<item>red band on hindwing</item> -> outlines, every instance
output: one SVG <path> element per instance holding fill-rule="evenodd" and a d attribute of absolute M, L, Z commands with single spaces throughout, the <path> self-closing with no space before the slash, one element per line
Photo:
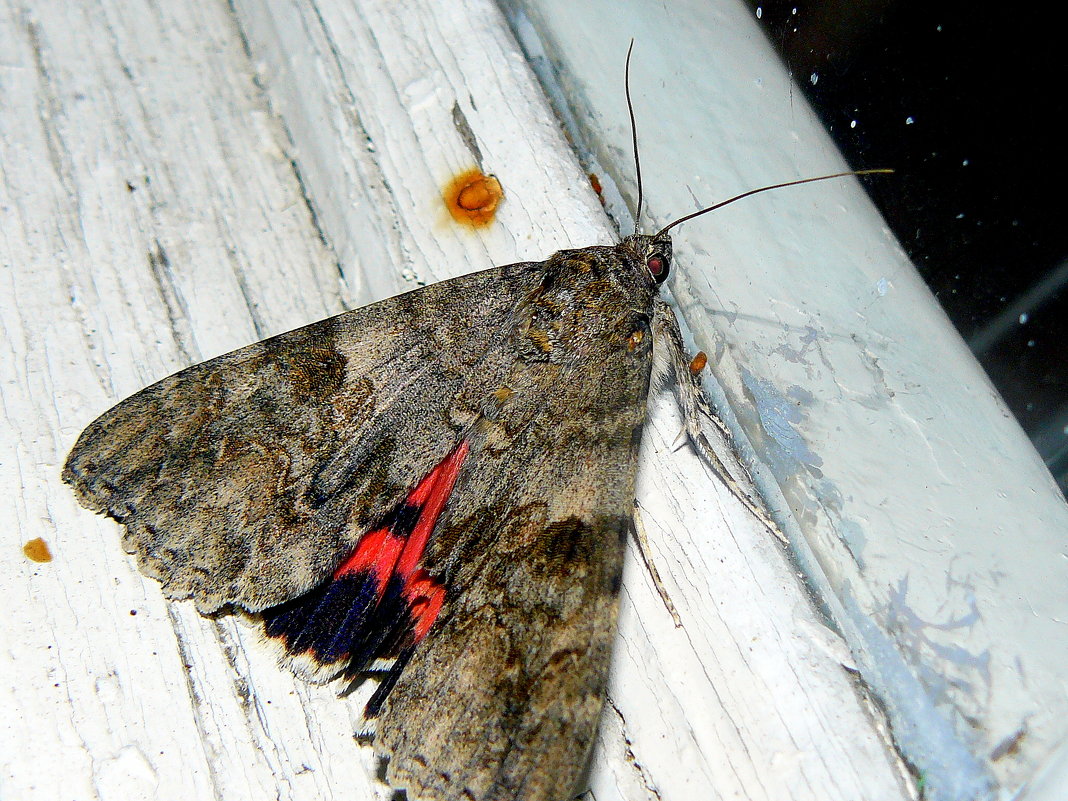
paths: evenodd
<path fill-rule="evenodd" d="M 389 579 L 395 576 L 403 582 L 405 589 L 404 596 L 409 597 L 408 588 L 433 530 L 453 489 L 459 471 L 469 451 L 469 444 L 464 440 L 456 449 L 433 469 L 409 494 L 389 523 L 364 535 L 358 542 L 354 552 L 334 571 L 333 578 L 337 579 L 345 575 L 367 572 L 375 577 L 380 599 Z"/>
<path fill-rule="evenodd" d="M 282 640 L 289 655 L 305 655 L 321 667 L 345 665 L 344 674 L 350 678 L 367 668 L 376 658 L 393 656 L 410 658 L 413 647 L 427 635 L 444 603 L 446 588 L 420 565 L 430 538 L 444 510 L 471 447 L 464 440 L 420 481 L 416 487 L 384 518 L 382 524 L 361 536 L 351 554 L 335 569 L 332 577 L 303 595 L 262 612 L 267 636 Z"/>
<path fill-rule="evenodd" d="M 394 533 L 389 525 L 365 533 L 360 539 L 351 555 L 335 570 L 332 579 L 336 580 L 346 575 L 356 575 L 362 573 L 369 573 L 375 578 L 379 599 L 384 592 L 386 584 L 405 545 L 405 538 Z"/>
<path fill-rule="evenodd" d="M 403 593 L 404 597 L 409 604 L 409 612 L 413 625 L 414 641 L 417 643 L 422 640 L 433 624 L 443 604 L 445 596 L 445 588 L 437 581 L 420 569 L 415 575 L 412 581 L 406 583 Z"/>
<path fill-rule="evenodd" d="M 459 471 L 469 451 L 469 446 L 466 439 L 419 484 L 406 501 L 406 505 L 420 507 L 420 513 L 417 521 L 408 538 L 408 542 L 397 564 L 395 573 L 406 580 L 413 574 L 455 484 Z"/>

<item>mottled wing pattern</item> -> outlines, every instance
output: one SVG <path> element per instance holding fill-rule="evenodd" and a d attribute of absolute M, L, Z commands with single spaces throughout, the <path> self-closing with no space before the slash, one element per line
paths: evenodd
<path fill-rule="evenodd" d="M 636 437 L 645 403 L 644 384 L 639 377 L 627 387 L 600 388 L 610 405 L 568 404 L 565 418 L 554 403 L 517 434 L 514 449 L 492 452 L 484 432 L 477 439 L 426 558 L 427 570 L 442 577 L 450 599 L 438 623 L 407 665 L 385 702 L 375 740 L 377 749 L 391 758 L 387 778 L 415 799 L 559 801 L 573 797 L 590 752 L 601 708 L 615 626 L 623 553 L 632 506 Z M 596 450 L 577 449 L 576 436 L 587 440 L 592 430 Z M 573 376 L 564 382 L 575 388 L 589 385 L 587 377 Z"/>
<path fill-rule="evenodd" d="M 543 265 L 541 283 L 518 303 L 483 360 L 507 366 L 494 385 L 464 386 L 462 408 L 479 410 L 463 416 L 461 442 L 367 533 L 329 579 L 309 593 L 264 612 L 265 633 L 280 640 L 294 669 L 312 678 L 353 677 L 384 657 L 396 660 L 368 704 L 366 716 L 376 720 L 375 746 L 390 761 L 386 778 L 416 801 L 558 800 L 573 796 L 595 735 L 614 633 L 623 552 L 633 501 L 633 484 L 651 365 L 652 282 L 622 263 L 615 248 L 558 254 Z"/>
<path fill-rule="evenodd" d="M 375 746 L 391 759 L 386 777 L 416 800 L 565 801 L 577 793 L 599 718 L 614 633 L 624 545 L 632 511 L 637 450 L 646 408 L 652 345 L 648 327 L 653 290 L 649 280 L 621 264 L 613 248 L 554 256 L 547 265 L 546 289 L 523 311 L 512 340 L 516 364 L 496 405 L 470 435 L 471 449 L 423 563 L 449 589 L 446 609 L 385 700 Z"/>
<path fill-rule="evenodd" d="M 575 793 L 595 736 L 614 633 L 624 545 L 632 507 L 636 459 L 651 371 L 653 303 L 667 262 L 644 261 L 650 238 L 632 237 L 617 246 L 560 252 L 543 263 L 514 265 L 439 284 L 299 329 L 183 371 L 137 394 L 94 422 L 79 439 L 63 474 L 85 504 L 126 524 L 125 545 L 173 597 L 192 596 L 206 612 L 229 604 L 262 613 L 265 633 L 281 644 L 292 667 L 310 678 L 354 677 L 383 658 L 394 662 L 365 711 L 376 722 L 375 749 L 389 760 L 387 779 L 417 801 L 563 801 Z"/>
<path fill-rule="evenodd" d="M 476 273 L 373 304 L 260 342 L 189 368 L 148 387 L 102 415 L 82 433 L 62 472 L 84 505 L 126 524 L 123 546 L 137 557 L 141 571 L 160 580 L 170 598 L 192 597 L 201 611 L 210 612 L 230 604 L 253 612 L 289 600 L 326 578 L 366 531 L 458 443 L 461 417 L 477 415 L 477 409 L 463 407 L 464 399 L 497 382 L 504 365 L 492 363 L 492 346 L 516 305 L 539 281 L 538 265 L 519 264 Z"/>

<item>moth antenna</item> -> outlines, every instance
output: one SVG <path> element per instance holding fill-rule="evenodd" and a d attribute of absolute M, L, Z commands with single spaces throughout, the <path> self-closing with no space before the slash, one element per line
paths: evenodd
<path fill-rule="evenodd" d="M 635 41 L 632 37 L 627 53 L 625 71 L 625 92 L 631 128 L 635 170 L 637 186 L 637 203 L 635 213 L 634 233 L 638 234 L 643 200 L 643 193 L 641 171 L 638 148 L 637 133 L 634 110 L 631 96 L 629 76 L 631 57 Z"/>
<path fill-rule="evenodd" d="M 889 168 L 865 169 L 864 170 L 843 172 L 780 183 L 750 190 L 713 205 L 686 215 L 675 220 L 656 233 L 653 238 L 658 238 L 674 227 L 682 223 L 725 206 L 752 195 L 772 190 L 814 182 L 850 176 L 860 176 L 878 174 L 891 174 L 895 171 Z"/>

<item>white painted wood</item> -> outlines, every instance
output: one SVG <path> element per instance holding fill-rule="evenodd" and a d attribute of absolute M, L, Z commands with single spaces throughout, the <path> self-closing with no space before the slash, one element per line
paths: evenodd
<path fill-rule="evenodd" d="M 334 258 L 322 247 L 300 194 L 277 126 L 254 83 L 234 23 L 224 4 L 123 3 L 38 3 L 32 11 L 9 3 L 0 7 L 0 166 L 3 357 L 0 486 L 4 500 L 2 590 L 8 617 L 0 632 L 2 796 L 13 799 L 288 798 L 370 797 L 373 785 L 350 741 L 355 707 L 286 676 L 232 619 L 205 620 L 188 604 L 165 604 L 155 582 L 144 582 L 119 547 L 117 526 L 80 509 L 58 478 L 63 459 L 83 425 L 115 401 L 182 366 L 341 309 Z M 21 545 L 42 536 L 55 559 L 38 565 L 23 558 Z"/>
<path fill-rule="evenodd" d="M 370 753 L 350 740 L 361 701 L 302 684 L 278 669 L 253 632 L 231 618 L 204 619 L 187 603 L 168 604 L 119 549 L 117 527 L 78 508 L 59 478 L 61 463 L 81 428 L 110 404 L 179 367 L 394 291 L 499 263 L 543 257 L 556 248 L 612 241 L 614 235 L 494 6 L 486 2 L 236 2 L 236 20 L 224 3 L 178 4 L 102 0 L 95 4 L 40 3 L 32 12 L 9 4 L 0 9 L 0 182 L 3 340 L 0 482 L 5 560 L 0 579 L 11 613 L 0 634 L 5 719 L 0 728 L 3 795 L 14 798 L 385 798 Z M 657 398 L 641 457 L 640 502 L 655 561 L 684 625 L 675 628 L 639 559 L 628 562 L 620 636 L 607 713 L 589 780 L 597 798 L 904 798 L 905 784 L 861 693 L 843 667 L 842 643 L 822 626 L 779 547 L 675 440 L 680 425 L 670 396 Z M 499 177 L 507 196 L 494 226 L 478 234 L 456 228 L 441 208 L 440 186 L 475 159 L 453 119 L 456 106 L 475 135 L 483 168 Z M 38 565 L 22 557 L 20 545 L 39 535 L 49 543 L 55 560 Z"/>
<path fill-rule="evenodd" d="M 849 643 L 866 681 L 889 711 L 898 744 L 921 775 L 930 798 L 970 799 L 989 794 L 1007 796 L 1058 759 L 1068 741 L 1065 612 L 1068 607 L 1068 561 L 1063 557 L 1068 508 L 1035 451 L 857 185 L 844 180 L 761 195 L 676 229 L 673 290 L 763 465 L 762 486 L 783 512 L 800 566 Z M 628 41 L 636 37 L 632 85 L 641 139 L 649 230 L 700 207 L 755 187 L 848 169 L 746 9 L 735 2 L 561 2 L 557 0 L 515 0 L 521 28 L 537 32 L 573 102 L 575 119 L 608 176 L 635 194 L 621 76 Z"/>

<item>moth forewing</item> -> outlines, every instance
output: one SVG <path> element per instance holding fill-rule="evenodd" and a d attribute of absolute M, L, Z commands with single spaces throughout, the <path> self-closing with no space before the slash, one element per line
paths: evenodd
<path fill-rule="evenodd" d="M 557 799 L 577 791 L 602 705 L 652 361 L 655 292 L 669 269 L 670 245 L 665 239 L 634 236 L 615 246 L 563 251 L 542 262 L 505 266 L 437 284 L 295 330 L 184 370 L 117 405 L 85 429 L 63 469 L 83 504 L 126 524 L 125 545 L 172 598 L 192 597 L 206 613 L 230 606 L 262 614 L 265 628 L 305 676 L 355 678 L 382 658 L 394 660 L 366 713 L 377 720 L 376 749 L 390 759 L 389 780 L 416 799 L 493 798 Z"/>

